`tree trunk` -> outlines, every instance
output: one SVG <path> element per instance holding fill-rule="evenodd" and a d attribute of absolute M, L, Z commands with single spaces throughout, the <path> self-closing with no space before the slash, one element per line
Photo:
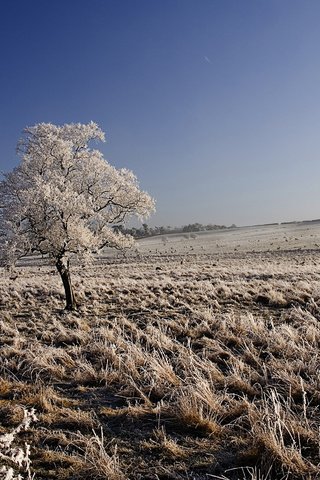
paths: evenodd
<path fill-rule="evenodd" d="M 65 309 L 69 311 L 74 311 L 77 307 L 74 294 L 73 291 L 69 269 L 69 263 L 68 261 L 66 266 L 61 259 L 57 259 L 56 266 L 62 280 L 65 292 L 66 301 L 66 305 Z"/>

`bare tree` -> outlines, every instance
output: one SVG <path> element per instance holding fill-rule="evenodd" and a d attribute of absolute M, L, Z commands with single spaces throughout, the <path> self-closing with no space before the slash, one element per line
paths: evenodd
<path fill-rule="evenodd" d="M 92 122 L 88 124 L 68 124 L 60 126 L 43 123 L 25 129 L 23 137 L 18 144 L 18 151 L 21 157 L 21 163 L 0 182 L 1 225 L 0 254 L 4 265 L 14 264 L 19 258 L 35 252 L 52 258 L 63 282 L 66 298 L 66 310 L 74 310 L 76 306 L 70 275 L 70 261 L 75 258 L 87 261 L 103 247 L 127 248 L 133 244 L 133 238 L 129 235 L 125 235 L 113 227 L 122 223 L 130 216 L 135 216 L 141 219 L 146 218 L 154 209 L 154 201 L 147 193 L 140 190 L 135 175 L 127 169 L 116 169 L 107 162 L 100 151 L 89 147 L 88 143 L 93 140 L 104 140 L 104 134 L 96 124 Z"/>

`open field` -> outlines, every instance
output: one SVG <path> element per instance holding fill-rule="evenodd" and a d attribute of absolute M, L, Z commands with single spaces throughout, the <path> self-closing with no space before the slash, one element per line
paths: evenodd
<path fill-rule="evenodd" d="M 73 278 L 80 307 L 77 313 L 67 314 L 62 311 L 64 299 L 59 277 L 47 261 L 26 259 L 14 272 L 1 271 L 0 290 L 1 377 L 0 382 L 0 435 L 13 430 L 22 420 L 24 408 L 35 408 L 38 421 L 17 437 L 17 444 L 31 443 L 32 468 L 36 479 L 198 479 L 246 479 L 250 480 L 311 479 L 320 478 L 320 353 L 320 224 L 297 224 L 237 229 L 197 234 L 195 238 L 181 235 L 143 239 L 127 257 L 108 252 L 91 267 L 74 267 Z"/>

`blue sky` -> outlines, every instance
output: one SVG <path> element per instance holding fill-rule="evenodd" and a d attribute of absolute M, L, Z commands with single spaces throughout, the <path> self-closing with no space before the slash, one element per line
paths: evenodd
<path fill-rule="evenodd" d="M 19 162 L 14 149 L 23 128 L 39 122 L 63 123 L 96 121 L 106 133 L 108 141 L 101 147 L 107 159 L 116 167 L 127 167 L 136 173 L 143 188 L 157 199 L 157 212 L 148 222 L 153 225 L 179 225 L 194 222 L 244 225 L 267 222 L 320 218 L 320 4 L 318 0 L 33 0 L 4 0 L 1 5 L 0 26 L 0 118 L 0 170 L 9 171 Z"/>

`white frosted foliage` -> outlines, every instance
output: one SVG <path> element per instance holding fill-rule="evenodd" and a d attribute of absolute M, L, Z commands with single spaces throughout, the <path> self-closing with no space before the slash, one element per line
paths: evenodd
<path fill-rule="evenodd" d="M 23 448 L 13 446 L 16 438 L 22 430 L 28 430 L 32 422 L 36 422 L 38 420 L 35 414 L 35 410 L 33 408 L 30 410 L 24 409 L 24 417 L 21 423 L 9 433 L 0 436 L 0 480 L 23 480 L 24 477 L 28 480 L 32 480 L 34 477 L 31 473 L 30 468 L 31 464 L 30 455 L 30 445 L 26 442 Z M 14 467 L 8 465 L 8 464 L 13 465 L 26 473 L 23 477 Z"/>
<path fill-rule="evenodd" d="M 104 141 L 104 134 L 96 124 L 92 122 L 88 124 L 69 124 L 61 126 L 44 123 L 25 129 L 25 135 L 18 145 L 21 161 L 20 165 L 5 177 L 0 186 L 1 224 L 0 228 L 1 242 L 1 255 L 5 264 L 13 263 L 17 258 L 35 252 L 68 262 L 72 256 L 86 260 L 104 246 L 119 248 L 131 247 L 133 241 L 131 237 L 114 231 L 112 227 L 121 223 L 134 216 L 140 219 L 146 218 L 154 209 L 154 200 L 145 192 L 140 189 L 135 175 L 129 170 L 115 168 L 106 161 L 100 151 L 89 147 L 89 142 L 96 140 Z"/>

